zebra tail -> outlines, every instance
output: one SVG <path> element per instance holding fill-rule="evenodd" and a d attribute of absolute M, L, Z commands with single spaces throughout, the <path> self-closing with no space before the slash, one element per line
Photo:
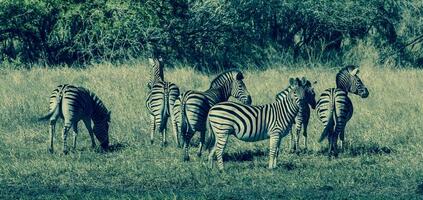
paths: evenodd
<path fill-rule="evenodd" d="M 207 129 L 208 135 L 207 142 L 205 148 L 209 150 L 210 151 L 214 146 L 216 141 L 215 139 L 215 135 L 211 127 L 211 126 L 208 116 L 207 118 Z"/>
<path fill-rule="evenodd" d="M 64 86 L 59 92 L 57 97 L 56 98 L 56 103 L 53 109 L 50 110 L 45 116 L 38 118 L 38 121 L 45 121 L 49 120 L 51 116 L 55 113 L 58 108 L 59 110 L 59 104 L 60 106 L 62 99 L 62 95 L 63 97 L 62 93 Z"/>
<path fill-rule="evenodd" d="M 336 113 L 334 116 L 335 108 L 334 110 L 332 105 L 332 110 L 328 111 L 330 112 L 328 119 L 327 117 L 328 121 L 328 122 L 325 127 L 323 131 L 319 140 L 319 142 L 321 142 L 333 132 L 335 123 L 335 117 Z"/>
<path fill-rule="evenodd" d="M 188 131 L 189 125 L 187 116 L 186 111 L 186 104 L 185 99 L 181 99 L 181 128 L 180 132 L 182 137 L 184 138 L 186 134 Z"/>
<path fill-rule="evenodd" d="M 166 94 L 164 94 L 164 105 L 162 111 L 162 116 L 168 116 L 170 115 L 169 106 L 169 91 L 167 90 L 164 91 L 168 93 Z"/>

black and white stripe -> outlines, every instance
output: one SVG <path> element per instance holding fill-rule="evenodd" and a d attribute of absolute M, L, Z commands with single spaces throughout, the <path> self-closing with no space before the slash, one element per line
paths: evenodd
<path fill-rule="evenodd" d="M 284 97 L 278 95 L 278 100 L 270 104 L 255 106 L 245 105 L 232 102 L 225 102 L 217 104 L 211 108 L 208 115 L 210 126 L 216 140 L 214 146 L 209 155 L 209 161 L 210 167 L 212 167 L 214 154 L 217 154 L 218 168 L 223 170 L 223 160 L 222 155 L 228 139 L 229 135 L 233 135 L 240 140 L 248 142 L 254 142 L 270 138 L 269 168 L 276 168 L 276 159 L 281 141 L 281 139 L 289 133 L 295 118 L 300 110 L 307 106 L 313 96 L 310 93 L 311 90 L 306 86 L 306 79 L 290 78 L 290 85 L 286 90 L 288 94 Z"/>
<path fill-rule="evenodd" d="M 180 101 L 176 101 L 174 112 L 178 119 L 177 122 L 178 129 L 182 136 L 184 144 L 184 159 L 185 161 L 189 160 L 189 155 L 188 150 L 191 139 L 196 132 L 200 132 L 200 146 L 197 155 L 201 156 L 203 146 L 205 141 L 207 114 L 210 108 L 214 105 L 220 102 L 227 101 L 231 95 L 245 104 L 251 104 L 251 97 L 243 81 L 243 74 L 238 70 L 232 70 L 221 73 L 213 80 L 209 89 L 205 92 L 201 92 L 189 90 L 182 95 Z"/>
<path fill-rule="evenodd" d="M 308 148 L 308 143 L 307 136 L 308 138 L 307 129 L 310 117 L 310 107 L 315 110 L 316 104 L 315 97 L 315 93 L 313 88 L 311 82 L 307 80 L 306 85 L 310 90 L 309 94 L 313 97 L 311 98 L 310 99 L 309 106 L 305 106 L 302 110 L 300 110 L 294 120 L 295 132 L 291 133 L 291 152 L 295 152 L 299 153 L 300 149 L 299 145 L 299 141 L 301 133 L 301 131 L 303 132 L 305 149 L 306 151 Z M 276 99 L 277 100 L 278 100 L 282 99 L 288 95 L 290 90 L 284 90 L 277 94 Z M 316 81 L 312 84 L 316 84 L 317 82 Z"/>
<path fill-rule="evenodd" d="M 327 89 L 321 94 L 317 104 L 317 112 L 320 120 L 325 127 L 320 138 L 320 142 L 327 137 L 329 142 L 329 156 L 333 155 L 337 157 L 338 153 L 337 145 L 338 135 L 341 142 L 341 150 L 344 145 L 344 135 L 346 123 L 350 120 L 353 114 L 353 105 L 348 95 L 348 93 L 356 94 L 363 98 L 368 98 L 369 93 L 366 87 L 358 76 L 359 70 L 357 66 L 349 65 L 339 71 L 336 76 L 336 82 L 337 88 L 331 88 Z"/>
<path fill-rule="evenodd" d="M 82 87 L 78 87 L 67 84 L 56 86 L 50 97 L 50 106 L 49 113 L 39 120 L 50 120 L 50 132 L 49 151 L 53 153 L 53 143 L 55 131 L 55 125 L 58 118 L 60 117 L 64 119 L 63 136 L 63 151 L 66 155 L 68 151 L 67 144 L 67 138 L 70 128 L 72 127 L 74 131 L 74 135 L 73 148 L 76 149 L 76 141 L 78 133 L 77 124 L 82 119 L 91 137 L 92 147 L 95 147 L 94 134 L 100 142 L 103 149 L 107 150 L 109 143 L 109 137 L 108 133 L 109 131 L 110 113 L 100 99 L 92 92 Z M 91 126 L 91 121 L 93 122 L 94 126 Z"/>
<path fill-rule="evenodd" d="M 149 112 L 151 119 L 150 123 L 151 127 L 150 138 L 151 144 L 153 144 L 154 136 L 157 129 L 160 133 L 162 140 L 161 145 L 164 146 L 167 144 L 166 137 L 167 124 L 167 120 L 170 118 L 172 124 L 175 141 L 178 148 L 180 145 L 178 132 L 176 129 L 176 123 L 175 118 L 172 111 L 176 100 L 179 99 L 180 92 L 178 86 L 174 83 L 163 81 L 156 81 L 153 85 L 147 96 L 146 105 L 147 109 Z"/>
<path fill-rule="evenodd" d="M 159 81 L 164 81 L 163 65 L 163 61 L 162 58 L 150 58 L 149 61 L 149 63 L 151 66 L 149 80 L 147 84 L 148 89 L 151 89 L 156 82 Z"/>

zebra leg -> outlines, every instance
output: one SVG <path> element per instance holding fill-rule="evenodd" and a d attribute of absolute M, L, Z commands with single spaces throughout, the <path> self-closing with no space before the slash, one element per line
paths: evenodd
<path fill-rule="evenodd" d="M 76 140 L 77 142 L 78 128 L 77 124 L 76 122 L 73 126 L 74 135 L 73 142 L 73 150 L 76 150 L 76 142 L 77 144 Z"/>
<path fill-rule="evenodd" d="M 290 153 L 294 153 L 296 149 L 295 142 L 295 135 L 292 131 L 291 135 L 290 139 L 291 137 L 290 148 Z"/>
<path fill-rule="evenodd" d="M 205 131 L 200 131 L 200 143 L 199 148 L 197 154 L 198 157 L 201 157 L 202 153 L 202 151 L 205 141 Z"/>
<path fill-rule="evenodd" d="M 216 151 L 217 145 L 217 141 L 214 146 L 210 152 L 208 158 L 208 162 L 210 170 L 211 169 L 213 168 L 213 163 L 214 155 Z"/>
<path fill-rule="evenodd" d="M 280 151 L 280 147 L 282 139 L 281 138 L 278 142 L 277 146 L 276 157 L 279 157 Z"/>
<path fill-rule="evenodd" d="M 48 149 L 49 153 L 53 153 L 54 152 L 53 143 L 54 139 L 55 129 L 56 120 L 54 119 L 52 120 L 50 120 L 50 128 L 49 133 L 50 131 L 49 145 Z"/>
<path fill-rule="evenodd" d="M 67 136 L 70 129 L 70 126 L 66 125 L 65 125 L 63 129 L 63 135 L 62 133 L 63 141 L 63 153 L 66 155 L 68 153 L 67 140 Z"/>
<path fill-rule="evenodd" d="M 340 133 L 339 138 L 340 136 L 340 151 L 343 152 L 344 152 L 345 146 L 344 141 L 345 137 L 344 135 L 345 131 L 345 127 Z"/>
<path fill-rule="evenodd" d="M 333 133 L 331 132 L 329 133 L 327 139 L 328 137 L 328 142 L 329 146 L 328 151 L 328 157 L 330 158 L 332 156 L 333 150 Z"/>
<path fill-rule="evenodd" d="M 92 144 L 91 147 L 94 148 L 96 147 L 96 145 L 94 137 L 94 132 L 91 125 L 91 120 L 89 119 L 84 119 L 83 121 L 89 133 L 91 140 Z"/>
<path fill-rule="evenodd" d="M 274 169 L 276 166 L 276 153 L 278 146 L 280 138 L 279 133 L 278 135 L 272 134 L 270 134 L 270 144 L 269 161 L 269 169 Z"/>
<path fill-rule="evenodd" d="M 151 115 L 151 121 L 150 125 L 151 129 L 150 136 L 150 143 L 153 144 L 154 140 L 154 134 L 156 129 L 155 124 L 156 126 L 155 120 L 156 120 L 154 115 Z"/>
<path fill-rule="evenodd" d="M 176 118 L 177 113 L 175 113 L 177 109 L 180 110 L 180 107 L 177 106 L 175 102 L 173 102 L 173 106 L 171 103 L 170 106 L 170 116 L 172 124 L 174 138 L 177 146 L 179 149 L 181 146 L 181 144 L 179 136 L 180 136 L 180 133 L 178 133 L 178 121 L 177 116 Z"/>
<path fill-rule="evenodd" d="M 215 148 L 212 150 L 216 153 L 218 166 L 219 170 L 223 171 L 224 170 L 223 159 L 223 153 L 226 146 L 229 135 L 230 134 L 225 133 L 223 134 L 216 134 L 216 141 Z"/>
<path fill-rule="evenodd" d="M 184 161 L 188 161 L 190 160 L 189 155 L 189 149 L 190 141 L 193 135 L 190 131 L 189 131 L 184 134 L 184 142 L 183 146 L 184 152 Z"/>
<path fill-rule="evenodd" d="M 296 144 L 296 149 L 295 151 L 298 155 L 300 152 L 300 148 L 299 143 L 301 131 L 302 129 L 301 130 L 302 125 L 297 125 L 296 130 L 296 142 L 295 140 Z"/>
<path fill-rule="evenodd" d="M 167 124 L 168 116 L 162 116 L 162 118 L 160 122 L 157 123 L 161 124 L 159 126 L 159 132 L 162 134 L 160 134 L 162 138 L 161 146 L 163 147 L 167 146 L 166 134 L 167 132 Z"/>
<path fill-rule="evenodd" d="M 333 145 L 334 155 L 336 159 L 338 156 L 338 152 L 339 154 L 338 150 L 337 145 L 338 134 L 334 134 L 333 137 Z"/>
<path fill-rule="evenodd" d="M 303 124 L 303 129 L 304 143 L 305 146 L 304 149 L 306 153 L 308 149 L 308 138 L 307 129 L 307 125 Z"/>

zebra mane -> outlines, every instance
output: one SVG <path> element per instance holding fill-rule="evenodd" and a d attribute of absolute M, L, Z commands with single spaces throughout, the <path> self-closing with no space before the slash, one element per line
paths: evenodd
<path fill-rule="evenodd" d="M 96 94 L 89 90 L 83 87 L 78 87 L 78 89 L 83 91 L 89 94 L 92 99 L 93 100 L 95 104 L 94 108 L 94 112 L 98 113 L 97 114 L 97 117 L 99 117 L 107 119 L 107 122 L 110 122 L 110 112 L 106 107 L 99 97 Z"/>
<path fill-rule="evenodd" d="M 276 98 L 275 96 L 276 101 L 282 101 L 282 99 L 286 97 L 292 90 L 292 86 L 290 84 L 289 86 L 280 92 L 276 94 Z"/>
<path fill-rule="evenodd" d="M 230 69 L 222 72 L 218 75 L 211 81 L 210 88 L 220 87 L 222 82 L 226 82 L 228 78 L 229 74 L 234 73 L 236 73 L 240 75 L 240 77 L 235 77 L 233 78 L 237 78 L 241 80 L 243 79 L 243 75 L 241 71 L 237 69 Z M 233 81 L 234 79 L 230 80 Z"/>

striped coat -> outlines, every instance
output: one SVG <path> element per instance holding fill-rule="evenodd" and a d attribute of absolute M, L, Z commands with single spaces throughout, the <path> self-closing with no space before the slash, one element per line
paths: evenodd
<path fill-rule="evenodd" d="M 269 168 L 276 168 L 276 156 L 278 153 L 281 139 L 289 133 L 295 118 L 300 110 L 304 108 L 311 100 L 310 89 L 305 84 L 305 79 L 301 80 L 297 78 L 294 79 L 290 78 L 290 86 L 286 89 L 287 95 L 283 97 L 279 96 L 278 100 L 273 103 L 264 105 L 256 106 L 245 105 L 232 102 L 226 102 L 220 103 L 212 107 L 208 115 L 210 126 L 216 140 L 215 144 L 209 156 L 209 163 L 212 167 L 213 160 L 213 156 L 217 154 L 218 165 L 219 169 L 223 170 L 223 160 L 222 155 L 228 139 L 229 135 L 234 135 L 237 139 L 248 142 L 253 142 L 271 138 L 270 139 Z"/>
<path fill-rule="evenodd" d="M 338 149 L 337 144 L 338 136 L 341 141 L 341 150 L 344 146 L 344 141 L 345 127 L 347 123 L 351 118 L 353 114 L 353 105 L 348 95 L 348 93 L 356 94 L 363 98 L 367 98 L 369 94 L 368 90 L 357 75 L 359 71 L 357 66 L 350 65 L 341 69 L 336 76 L 336 82 L 337 88 L 330 88 L 323 91 L 318 100 L 316 110 L 320 120 L 324 124 L 324 129 L 319 140 L 320 142 L 327 138 L 329 143 L 329 156 L 335 155 L 335 158 L 338 154 Z"/>
<path fill-rule="evenodd" d="M 149 80 L 147 84 L 149 90 L 145 104 L 150 116 L 150 126 L 151 130 L 150 135 L 150 141 L 152 145 L 154 140 L 154 135 L 158 129 L 162 138 L 161 143 L 162 147 L 167 145 L 166 137 L 167 127 L 167 122 L 170 117 L 170 119 L 172 124 L 174 137 L 175 138 L 176 146 L 180 147 L 178 132 L 176 129 L 176 123 L 175 118 L 172 111 L 176 100 L 179 99 L 180 92 L 178 86 L 172 82 L 168 82 L 164 80 L 163 69 L 163 60 L 160 58 L 153 59 L 149 59 L 151 66 L 150 75 Z"/>
<path fill-rule="evenodd" d="M 300 148 L 299 146 L 299 142 L 301 131 L 303 132 L 305 149 L 306 150 L 308 149 L 308 145 L 307 136 L 308 138 L 307 130 L 308 124 L 310 117 L 310 106 L 313 110 L 316 107 L 315 94 L 314 90 L 311 85 L 312 85 L 310 81 L 307 81 L 306 84 L 310 88 L 310 95 L 312 95 L 312 98 L 310 98 L 309 106 L 305 106 L 302 110 L 301 109 L 295 118 L 294 122 L 295 130 L 295 134 L 294 131 L 291 135 L 291 152 L 295 152 L 299 153 Z M 277 94 L 276 99 L 276 100 L 281 99 L 288 95 L 289 90 L 284 90 Z M 317 82 L 316 81 L 312 84 L 316 84 Z"/>
<path fill-rule="evenodd" d="M 94 134 L 100 142 L 102 148 L 107 150 L 109 145 L 109 137 L 108 133 L 109 131 L 110 113 L 100 99 L 92 92 L 82 87 L 78 87 L 67 84 L 56 86 L 50 97 L 50 106 L 49 113 L 39 120 L 50 120 L 50 134 L 49 151 L 53 153 L 53 143 L 55 131 L 55 126 L 56 122 L 59 117 L 64 119 L 63 138 L 63 151 L 66 155 L 68 153 L 67 142 L 67 138 L 70 128 L 73 128 L 74 132 L 73 148 L 76 149 L 76 141 L 78 133 L 77 124 L 82 119 L 91 137 L 92 147 L 95 147 Z M 90 126 L 93 121 L 94 127 Z"/>
<path fill-rule="evenodd" d="M 202 150 L 205 141 L 207 114 L 210 108 L 217 103 L 227 101 L 231 95 L 246 104 L 251 104 L 251 97 L 243 81 L 243 74 L 238 70 L 229 70 L 218 75 L 211 83 L 210 87 L 207 91 L 201 92 L 189 90 L 181 96 L 180 102 L 177 101 L 175 105 L 175 115 L 180 120 L 177 120 L 177 125 L 183 139 L 184 145 L 184 159 L 185 161 L 189 160 L 189 152 L 188 154 L 190 140 L 196 132 L 200 132 L 200 146 L 197 155 L 201 157 Z"/>

